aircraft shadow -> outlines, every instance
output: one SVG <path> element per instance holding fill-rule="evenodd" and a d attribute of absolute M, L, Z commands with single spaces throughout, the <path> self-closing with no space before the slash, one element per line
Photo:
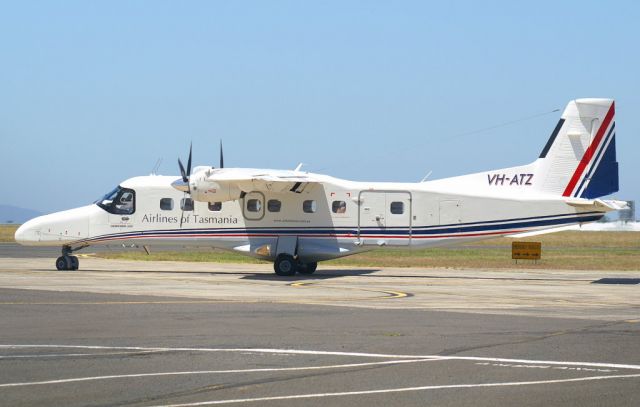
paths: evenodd
<path fill-rule="evenodd" d="M 240 279 L 270 281 L 288 281 L 328 279 L 349 276 L 358 276 L 370 274 L 380 270 L 378 269 L 325 269 L 316 271 L 313 275 L 306 275 L 298 274 L 288 277 L 275 275 L 273 272 L 237 271 L 222 272 L 206 271 L 163 270 L 111 270 L 82 268 L 79 270 L 72 270 L 58 271 L 54 269 L 34 269 L 34 271 L 45 272 L 68 273 L 80 273 L 84 272 L 101 273 L 137 273 L 142 274 L 146 273 L 192 275 L 227 276 L 240 276 Z"/>
<path fill-rule="evenodd" d="M 633 285 L 640 284 L 640 278 L 601 278 L 601 279 L 590 282 L 593 284 L 626 284 Z"/>
<path fill-rule="evenodd" d="M 312 274 L 311 275 L 297 274 L 293 276 L 278 276 L 272 273 L 247 273 L 240 279 L 268 281 L 289 281 L 320 280 L 344 277 L 353 276 L 358 276 L 367 275 L 379 271 L 379 269 L 325 269 L 319 270 Z"/>

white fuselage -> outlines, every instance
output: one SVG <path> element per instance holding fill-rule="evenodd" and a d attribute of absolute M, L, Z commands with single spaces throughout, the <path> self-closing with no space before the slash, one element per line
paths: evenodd
<path fill-rule="evenodd" d="M 452 187 L 440 188 L 438 181 L 419 183 L 373 183 L 348 181 L 313 173 L 321 182 L 309 184 L 299 190 L 280 192 L 256 191 L 247 193 L 239 199 L 218 204 L 193 201 L 193 210 L 181 210 L 182 200 L 188 196 L 170 186 L 177 177 L 161 176 L 136 177 L 123 182 L 120 188 L 135 192 L 128 202 L 128 213 L 112 213 L 97 204 L 39 217 L 24 224 L 16 234 L 16 240 L 23 244 L 68 246 L 74 248 L 91 245 L 158 246 L 195 246 L 227 249 L 272 261 L 278 253 L 294 251 L 303 261 L 320 261 L 352 254 L 382 246 L 428 247 L 505 236 L 597 220 L 606 212 L 567 205 L 561 197 L 532 193 L 504 195 L 498 188 L 495 193 L 452 192 Z"/>

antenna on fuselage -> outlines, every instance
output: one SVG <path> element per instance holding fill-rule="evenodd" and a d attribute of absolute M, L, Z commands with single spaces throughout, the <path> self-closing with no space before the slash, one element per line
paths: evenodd
<path fill-rule="evenodd" d="M 420 182 L 421 183 L 426 181 L 428 177 L 432 174 L 433 171 L 431 169 Z"/>
<path fill-rule="evenodd" d="M 151 171 L 150 175 L 157 175 L 157 173 L 162 162 L 162 157 L 159 157 L 156 162 L 154 166 Z"/>

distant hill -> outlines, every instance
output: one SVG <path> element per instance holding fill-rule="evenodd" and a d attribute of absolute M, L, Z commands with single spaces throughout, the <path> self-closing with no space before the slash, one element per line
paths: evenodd
<path fill-rule="evenodd" d="M 11 223 L 17 224 L 21 224 L 32 218 L 42 215 L 42 213 L 34 210 L 7 205 L 0 205 L 0 224 Z"/>

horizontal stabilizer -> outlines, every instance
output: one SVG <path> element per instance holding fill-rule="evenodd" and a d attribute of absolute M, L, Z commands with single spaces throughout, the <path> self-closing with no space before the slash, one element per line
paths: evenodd
<path fill-rule="evenodd" d="M 546 234 L 575 229 L 575 225 L 568 225 L 566 226 L 561 226 L 559 227 L 540 230 L 528 232 L 512 234 L 511 235 L 507 235 L 504 237 L 511 238 L 517 238 L 515 239 L 526 238 Z"/>
<path fill-rule="evenodd" d="M 580 199 L 566 199 L 565 202 L 569 205 L 580 208 L 598 210 L 605 212 L 627 209 L 628 205 L 626 201 L 608 200 L 594 199 L 596 200 Z"/>

